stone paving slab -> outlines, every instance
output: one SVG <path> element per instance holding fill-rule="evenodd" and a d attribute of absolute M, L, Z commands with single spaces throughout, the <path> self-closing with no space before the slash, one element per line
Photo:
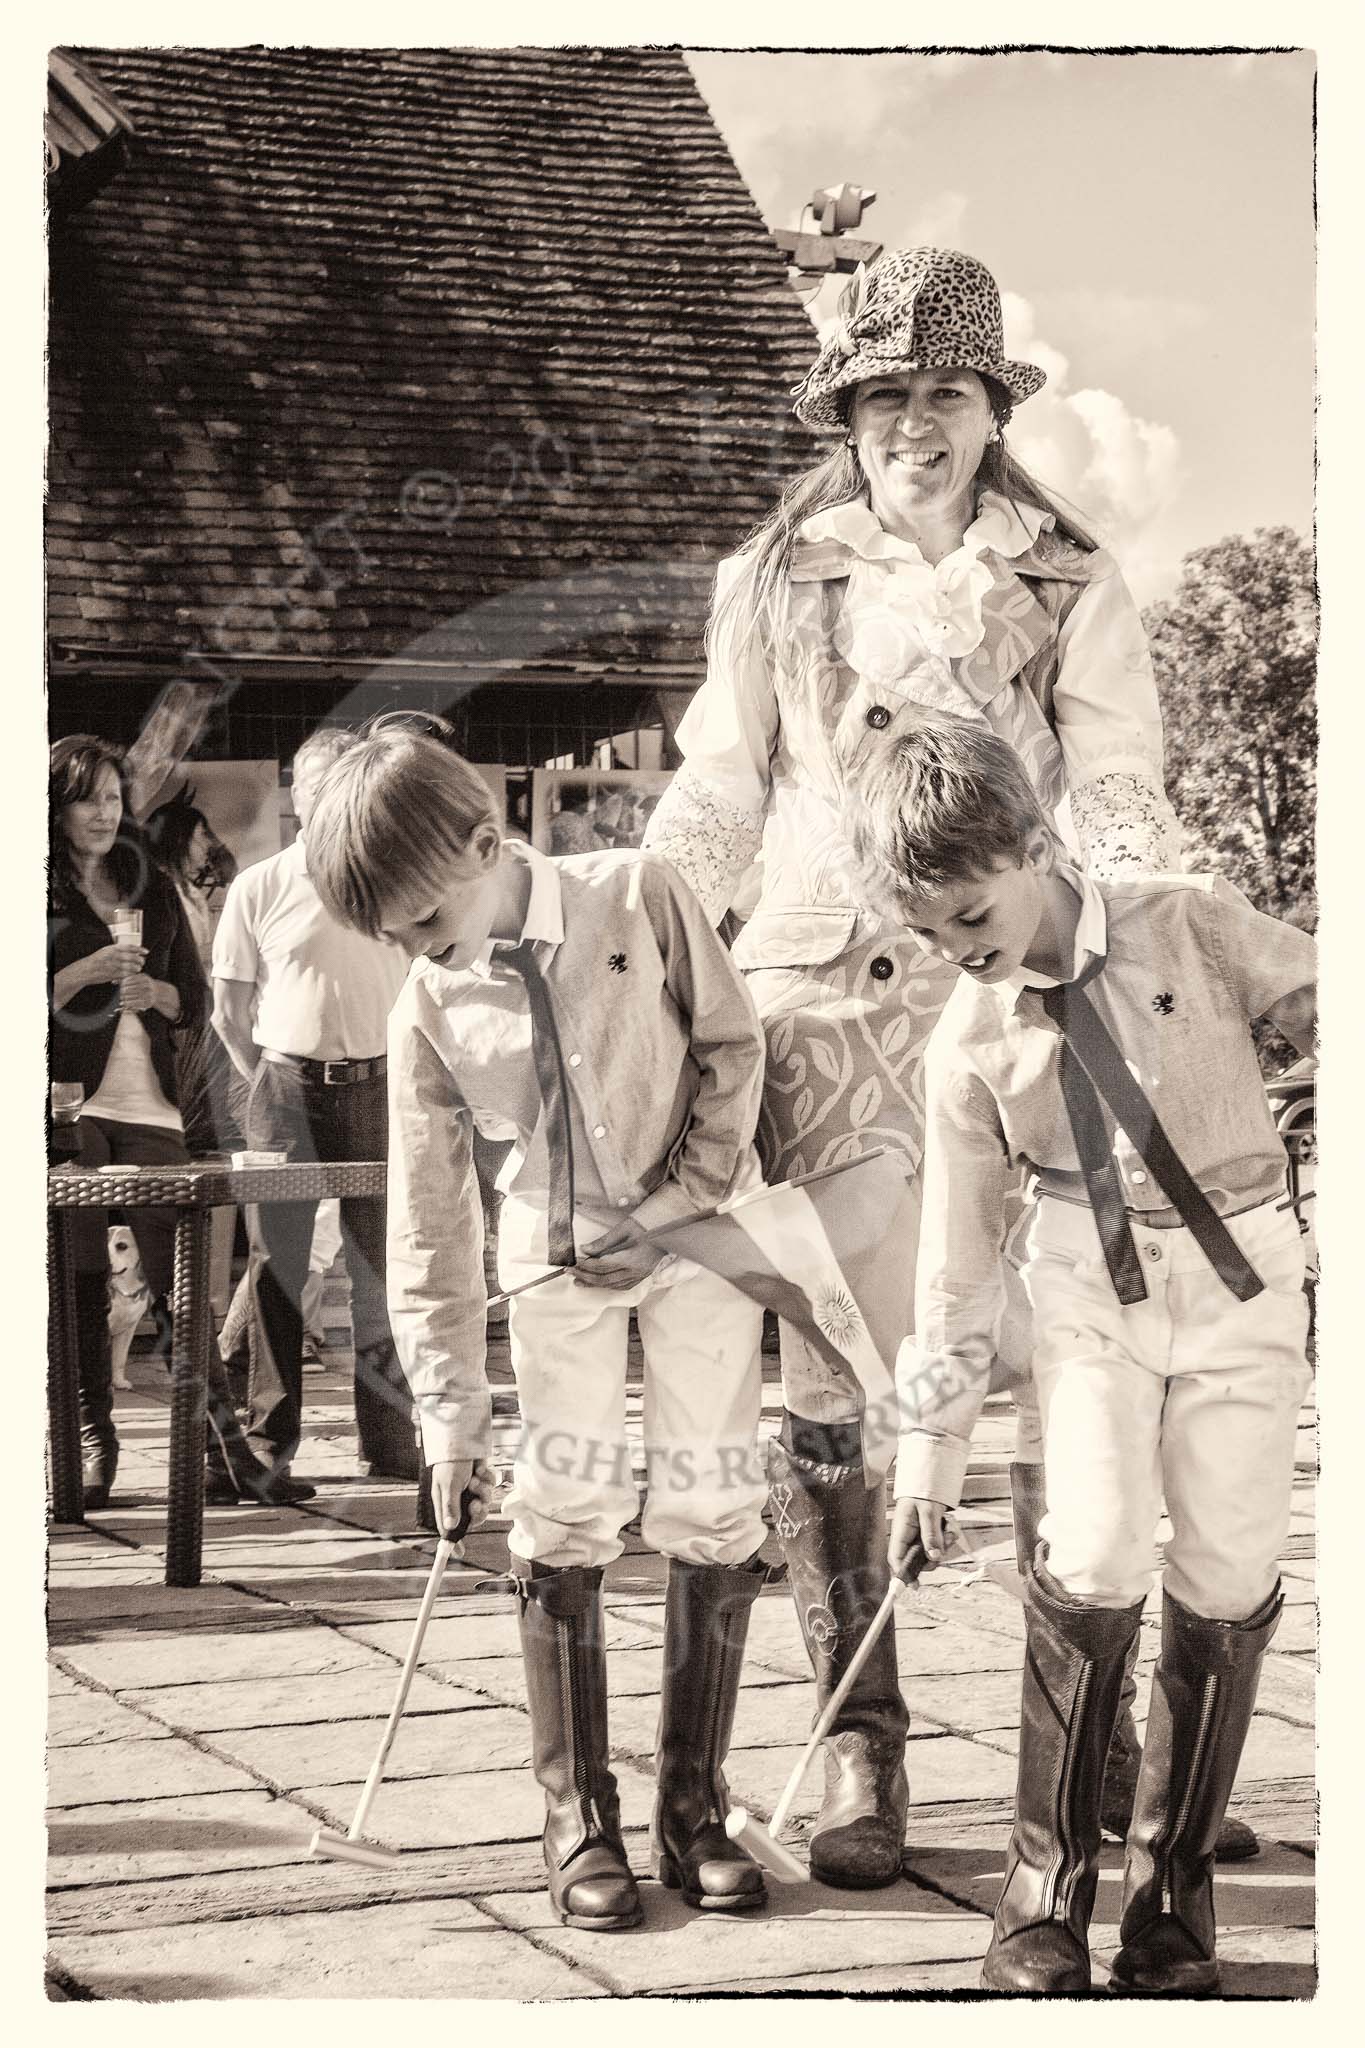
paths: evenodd
<path fill-rule="evenodd" d="M 329 1629 L 308 1626 L 291 1616 L 279 1616 L 275 1626 L 228 1634 L 204 1631 L 187 1642 L 173 1633 L 142 1634 L 123 1639 L 94 1641 L 62 1646 L 61 1655 L 75 1668 L 121 1692 L 165 1686 L 209 1685 L 219 1680 L 252 1677 L 274 1678 L 292 1673 L 317 1673 L 379 1664 L 375 1650 Z"/>
<path fill-rule="evenodd" d="M 545 1824 L 544 1796 L 527 1769 L 504 1769 L 473 1773 L 452 1773 L 411 1780 L 385 1781 L 376 1796 L 367 1827 L 377 1840 L 398 1851 L 465 1846 L 482 1842 L 539 1841 Z M 361 1779 L 347 1783 L 312 1783 L 296 1789 L 298 1798 L 325 1812 L 330 1826 L 348 1828 L 361 1791 Z M 636 1827 L 647 1826 L 653 1804 L 654 1780 L 626 1764 L 616 1767 L 624 1824 Z"/>
<path fill-rule="evenodd" d="M 1300 1777 L 1312 1780 L 1316 1766 L 1315 1736 L 1312 1729 L 1259 1711 L 1254 1714 L 1239 1768 L 1238 1781 Z"/>
<path fill-rule="evenodd" d="M 530 1716 L 509 1708 L 475 1705 L 456 1712 L 403 1717 L 386 1767 L 385 1781 L 517 1768 L 529 1772 L 531 1756 Z M 238 1758 L 270 1783 L 290 1791 L 306 1784 L 358 1785 L 366 1776 L 380 1743 L 385 1716 L 312 1727 L 244 1728 L 219 1732 L 213 1740 L 216 1751 Z"/>
<path fill-rule="evenodd" d="M 493 1894 L 481 1901 L 488 1912 L 506 1924 L 533 1934 L 537 1942 L 569 1960 L 587 1964 L 620 1995 L 729 1988 L 733 1981 L 779 1990 L 793 1973 L 847 1972 L 855 1968 L 964 1960 L 982 1955 L 989 1939 L 990 1921 L 907 1882 L 856 1897 L 818 1885 L 772 1887 L 767 1911 L 733 1916 L 686 1909 L 678 1895 L 648 1881 L 640 1886 L 645 1917 L 642 1928 L 611 1939 L 556 1924 L 545 1893 Z"/>
<path fill-rule="evenodd" d="M 980 1962 L 976 1960 L 951 1963 L 915 1962 L 896 1967 L 804 1972 L 793 1970 L 778 1984 L 763 1979 L 727 1980 L 722 1984 L 670 1985 L 665 1992 L 633 1994 L 641 1997 L 700 1998 L 714 2001 L 744 1994 L 772 1998 L 836 1993 L 845 1998 L 921 1996 L 940 1999 L 952 1992 L 975 1991 L 979 1988 Z"/>
<path fill-rule="evenodd" d="M 1016 1775 L 1015 1760 L 972 1741 L 946 1735 L 911 1739 L 905 1759 L 912 1804 L 1013 1797 Z M 771 1813 L 805 1745 L 731 1749 L 725 1772 L 734 1802 L 752 1806 L 765 1814 Z M 790 1811 L 797 1816 L 814 1816 L 823 1796 L 823 1773 L 818 1758 L 814 1760 Z"/>
<path fill-rule="evenodd" d="M 429 1622 L 421 1656 L 424 1664 L 440 1665 L 455 1661 L 469 1664 L 484 1658 L 520 1657 L 520 1637 L 515 1605 L 507 1602 L 499 1609 L 478 1613 L 465 1612 Z M 405 1621 L 347 1624 L 343 1632 L 347 1639 L 382 1650 L 401 1660 L 405 1655 L 412 1635 L 413 1610 Z M 609 1655 L 618 1650 L 651 1647 L 658 1639 L 648 1630 L 608 1613 L 605 1624 L 605 1638 Z"/>
<path fill-rule="evenodd" d="M 55 1815 L 49 1829 L 50 1881 L 58 1885 L 104 1885 L 116 1880 L 147 1880 L 228 1869 L 249 1871 L 261 1865 L 302 1860 L 316 1821 L 302 1809 L 260 1790 L 138 1801 L 100 1802 Z"/>
<path fill-rule="evenodd" d="M 898 1670 L 903 1680 L 911 1681 L 921 1675 L 954 1675 L 987 1672 L 1011 1672 L 1017 1677 L 1022 1670 L 1022 1647 L 1007 1635 L 975 1630 L 961 1622 L 949 1621 L 924 1629 L 897 1631 Z"/>
<path fill-rule="evenodd" d="M 238 1920 L 213 1932 L 182 1926 L 125 1933 L 117 1941 L 63 1934 L 52 1943 L 51 1962 L 100 1998 L 159 2002 L 180 1999 L 412 1998 L 563 1999 L 606 1995 L 587 1967 L 545 1953 L 461 1899 L 449 1899 Z"/>
<path fill-rule="evenodd" d="M 168 1587 L 162 1581 L 163 1566 L 154 1565 L 150 1581 L 75 1586 L 55 1578 L 49 1589 L 49 1624 L 53 1642 L 132 1633 L 138 1623 L 153 1631 L 181 1631 L 195 1627 L 220 1628 L 228 1621 L 250 1626 L 264 1617 L 260 1603 L 245 1592 L 210 1582 L 192 1588 Z"/>
<path fill-rule="evenodd" d="M 1263 1661 L 1257 1705 L 1287 1718 L 1311 1725 L 1314 1716 L 1316 1685 L 1316 1671 L 1311 1660 L 1302 1661 L 1272 1652 Z"/>
<path fill-rule="evenodd" d="M 293 1730 L 286 1738 L 302 1750 L 306 1740 L 299 1731 L 311 1723 L 341 1723 L 376 1716 L 386 1717 L 396 1691 L 398 1672 L 393 1662 L 376 1660 L 340 1671 L 290 1675 L 268 1680 L 217 1681 L 212 1687 L 181 1684 L 121 1692 L 118 1698 L 189 1731 L 210 1734 L 221 1729 Z M 477 1694 L 419 1671 L 414 1675 L 403 1718 L 417 1718 L 483 1704 Z"/>
<path fill-rule="evenodd" d="M 254 1781 L 242 1770 L 230 1766 L 175 1738 L 162 1742 L 123 1739 L 53 1750 L 49 1761 L 48 1804 L 55 1811 L 117 1800 L 135 1802 L 169 1797 L 250 1789 Z"/>
<path fill-rule="evenodd" d="M 171 1731 L 148 1720 L 109 1694 L 73 1686 L 70 1690 L 52 1696 L 48 1703 L 47 1740 L 50 1751 L 75 1745 L 97 1746 L 116 1741 L 169 1739 Z"/>
<path fill-rule="evenodd" d="M 1311 1604 L 1285 1606 L 1274 1642 L 1282 1653 L 1300 1651 L 1316 1653 L 1318 1640 L 1316 1607 Z"/>

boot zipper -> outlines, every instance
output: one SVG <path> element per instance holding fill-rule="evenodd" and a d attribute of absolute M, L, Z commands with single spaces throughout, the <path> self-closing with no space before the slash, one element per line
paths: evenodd
<path fill-rule="evenodd" d="M 589 1717 L 583 1692 L 579 1658 L 574 1653 L 574 1644 L 566 1642 L 569 1683 L 569 1701 L 574 1780 L 576 1792 L 589 1834 L 605 1834 L 590 1775 L 587 1738 Z"/>
<path fill-rule="evenodd" d="M 1064 1917 L 1068 1914 L 1080 1872 L 1070 1820 L 1070 1795 L 1076 1760 L 1076 1731 L 1083 1721 L 1094 1669 L 1093 1663 L 1087 1662 L 1084 1666 L 1078 1683 L 1070 1722 L 1058 1801 L 1058 1829 L 1059 1851 L 1047 1873 L 1044 1886 L 1045 1919 L 1053 1919 L 1055 1907 L 1062 1907 Z M 1069 1862 L 1072 1875 L 1065 1886 L 1058 1885 L 1061 1874 Z"/>
<path fill-rule="evenodd" d="M 1173 1892 L 1170 1881 L 1174 1849 L 1182 1837 L 1198 1786 L 1210 1727 L 1217 1702 L 1219 1686 L 1217 1676 L 1210 1673 L 1203 1682 L 1200 1715 L 1182 1802 L 1167 1841 L 1162 1869 L 1160 1898 L 1162 1911 L 1174 1912 Z"/>

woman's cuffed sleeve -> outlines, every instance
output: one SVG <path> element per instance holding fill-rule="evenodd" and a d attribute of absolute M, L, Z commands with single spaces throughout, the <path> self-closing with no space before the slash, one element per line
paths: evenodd
<path fill-rule="evenodd" d="M 749 568 L 745 561 L 733 557 L 720 565 L 716 584 L 715 620 L 706 678 L 680 723 L 675 737 L 685 760 L 653 813 L 645 839 L 646 848 L 667 860 L 686 880 L 714 925 L 721 919 L 760 849 L 770 787 L 770 762 L 780 723 L 768 659 L 759 632 L 743 630 L 743 597 L 735 601 L 738 584 Z"/>
<path fill-rule="evenodd" d="M 1139 612 L 1118 570 L 1103 553 L 1091 558 L 1094 578 L 1072 607 L 1060 630 L 1053 716 L 1065 764 L 1073 822 L 1086 871 L 1106 879 L 1127 872 L 1179 871 L 1181 831 L 1163 787 L 1163 744 L 1161 715 L 1149 648 Z"/>
<path fill-rule="evenodd" d="M 472 1145 L 472 1120 L 453 1080 L 407 1002 L 400 998 L 389 1026 L 389 1140 L 387 1220 L 387 1287 L 391 1329 L 400 1362 L 419 1414 L 424 1454 L 429 1463 L 485 1457 L 491 1448 L 492 1407 L 486 1372 L 486 1292 L 483 1269 L 483 1219 Z"/>

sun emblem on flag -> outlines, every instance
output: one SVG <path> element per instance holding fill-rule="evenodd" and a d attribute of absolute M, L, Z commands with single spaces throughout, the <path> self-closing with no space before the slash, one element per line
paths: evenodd
<path fill-rule="evenodd" d="M 862 1318 L 856 1302 L 846 1289 L 836 1285 L 830 1285 L 817 1290 L 812 1306 L 814 1319 L 821 1332 L 837 1347 L 842 1347 L 854 1340 L 862 1333 Z"/>

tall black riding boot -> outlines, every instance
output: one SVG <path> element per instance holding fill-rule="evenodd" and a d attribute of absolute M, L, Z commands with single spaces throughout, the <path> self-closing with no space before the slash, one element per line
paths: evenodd
<path fill-rule="evenodd" d="M 551 1903 L 558 1920 L 569 1926 L 602 1931 L 637 1925 L 642 1907 L 621 1839 L 617 1787 L 608 1762 L 607 1693 L 600 1568 L 551 1569 L 535 1565 L 519 1583 L 520 1627 L 532 1731 L 534 1773 L 546 1792 L 547 1812 L 544 1847 Z"/>
<path fill-rule="evenodd" d="M 1264 1654 L 1279 1623 L 1283 1602 L 1279 1584 L 1257 1613 L 1241 1623 L 1203 1619 L 1165 1593 L 1161 1653 L 1154 1677 L 1145 1751 L 1127 1843 L 1119 1950 L 1111 1969 L 1112 1989 L 1154 1995 L 1208 1995 L 1219 1990 L 1212 1884 L 1215 1844 L 1252 1715 Z"/>
<path fill-rule="evenodd" d="M 73 1282 L 75 1307 L 84 1510 L 88 1511 L 106 1508 L 117 1470 L 119 1449 L 113 1418 L 112 1360 L 109 1329 L 108 1282 L 105 1272 L 76 1272 Z"/>
<path fill-rule="evenodd" d="M 775 1439 L 769 1446 L 769 1481 L 775 1528 L 782 1542 L 798 1616 L 823 1706 L 838 1684 L 890 1585 L 884 1484 L 867 1487 L 862 1462 L 832 1465 L 797 1456 Z M 834 1887 L 872 1888 L 890 1884 L 901 1875 L 908 1801 L 904 1756 L 909 1717 L 899 1688 L 894 1627 L 885 1629 L 824 1744 L 825 1796 L 810 1847 L 811 1874 Z"/>
<path fill-rule="evenodd" d="M 1122 1841 L 1131 1822 L 1143 1750 L 1132 1713 L 1137 1688 L 1134 1673 L 1140 1638 L 1135 1637 L 1125 1665 L 1118 1715 L 1106 1763 L 1101 1806 L 1101 1829 Z M 1043 1465 L 1016 1461 L 1009 1466 L 1017 1560 L 1021 1577 L 1031 1568 L 1039 1539 L 1039 1525 L 1046 1507 Z M 1243 1861 L 1258 1854 L 1260 1845 L 1253 1829 L 1233 1816 L 1224 1816 L 1214 1857 L 1218 1863 Z"/>
<path fill-rule="evenodd" d="M 724 1824 L 729 1802 L 722 1768 L 730 1741 L 751 1608 L 768 1575 L 758 1559 L 737 1567 L 705 1566 L 670 1558 L 665 1613 L 663 1684 L 656 1747 L 657 1794 L 653 1827 L 653 1847 L 659 1879 L 671 1889 L 680 1889 L 688 1906 L 710 1910 L 745 1911 L 761 1907 L 766 1901 L 764 1878 L 755 1863 L 727 1836 Z"/>
<path fill-rule="evenodd" d="M 1117 1710 L 1126 1655 L 1140 1625 L 1142 1602 L 1120 1610 L 1069 1602 L 1034 1570 L 1025 1575 L 1027 1633 L 1015 1813 L 1004 1884 L 995 1912 L 993 1936 L 983 1964 L 982 1985 L 992 1990 L 1051 1996 L 1089 1991 L 1091 1978 L 1087 1933 L 1097 1882 L 1102 1774 Z"/>

